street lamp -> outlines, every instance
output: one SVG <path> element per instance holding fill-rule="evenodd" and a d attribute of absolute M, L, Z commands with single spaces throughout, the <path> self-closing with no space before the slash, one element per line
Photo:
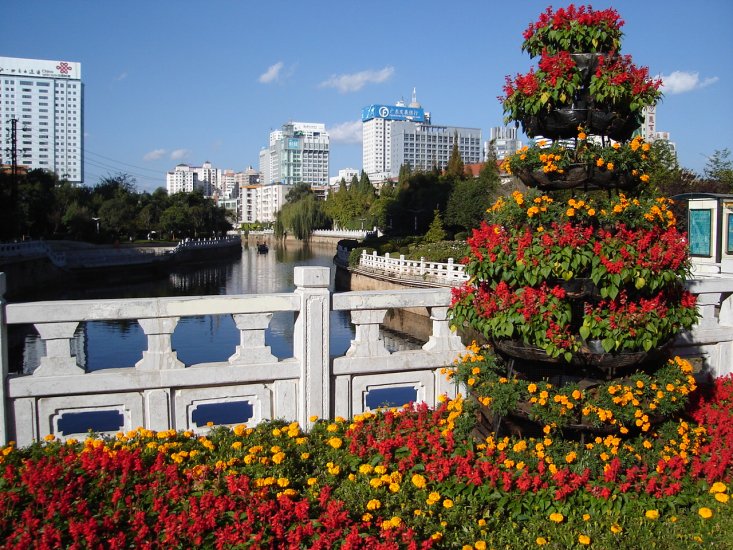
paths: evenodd
<path fill-rule="evenodd" d="M 96 231 L 98 235 L 100 232 L 100 218 L 98 217 L 92 217 L 91 219 L 96 222 Z"/>

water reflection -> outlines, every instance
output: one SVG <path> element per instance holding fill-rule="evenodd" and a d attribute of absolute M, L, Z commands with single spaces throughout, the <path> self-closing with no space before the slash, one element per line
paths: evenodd
<path fill-rule="evenodd" d="M 289 292 L 294 290 L 294 266 L 323 266 L 331 268 L 331 289 L 334 288 L 335 268 L 332 262 L 336 244 L 288 242 L 270 242 L 269 254 L 259 254 L 255 242 L 243 244 L 241 258 L 180 268 L 163 277 L 121 285 L 108 285 L 99 280 L 57 289 L 40 289 L 22 301 L 78 299 L 94 299 L 206 295 L 262 294 Z M 136 320 L 80 323 L 72 343 L 72 351 L 79 365 L 89 371 L 111 368 L 133 367 L 147 347 L 146 337 Z M 227 361 L 239 343 L 239 334 L 230 315 L 210 315 L 181 318 L 172 337 L 172 343 L 181 361 L 188 365 L 203 362 Z M 38 366 L 41 357 L 45 352 L 45 346 L 32 326 L 11 327 L 11 371 L 30 373 Z M 279 359 L 293 357 L 292 335 L 295 313 L 279 312 L 274 314 L 265 336 L 266 344 Z M 348 312 L 333 311 L 330 318 L 331 357 L 343 356 L 355 334 Z M 424 343 L 400 334 L 383 332 L 385 344 L 389 350 L 415 349 Z"/>

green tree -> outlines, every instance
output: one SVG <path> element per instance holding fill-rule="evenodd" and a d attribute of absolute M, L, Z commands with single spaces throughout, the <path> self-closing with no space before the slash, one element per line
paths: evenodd
<path fill-rule="evenodd" d="M 703 170 L 703 175 L 707 180 L 721 184 L 728 192 L 733 191 L 733 162 L 730 158 L 730 151 L 727 147 L 721 150 L 715 150 L 712 156 L 708 157 L 708 160 Z"/>
<path fill-rule="evenodd" d="M 465 166 L 459 151 L 458 140 L 460 140 L 456 131 L 454 134 L 452 151 L 446 169 L 446 175 L 454 180 L 465 179 Z"/>
<path fill-rule="evenodd" d="M 456 182 L 448 200 L 445 216 L 445 222 L 448 226 L 457 230 L 468 230 L 478 227 L 486 211 L 494 201 L 499 185 L 498 170 L 494 161 L 486 161 L 482 167 L 478 177 Z"/>
<path fill-rule="evenodd" d="M 430 225 L 428 230 L 425 235 L 425 239 L 427 242 L 434 243 L 442 241 L 446 239 L 446 233 L 443 226 L 442 220 L 440 215 L 440 211 L 436 209 L 433 213 L 433 220 Z"/>
<path fill-rule="evenodd" d="M 320 204 L 314 195 L 311 193 L 294 202 L 287 202 L 277 214 L 277 220 L 275 229 L 277 236 L 282 236 L 285 231 L 291 231 L 294 236 L 300 240 L 308 240 L 313 230 L 321 228 L 327 225 L 328 219 L 321 209 Z"/>

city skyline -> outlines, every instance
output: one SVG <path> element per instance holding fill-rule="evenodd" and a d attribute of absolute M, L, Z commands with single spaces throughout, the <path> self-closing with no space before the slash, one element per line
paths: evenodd
<path fill-rule="evenodd" d="M 433 1 L 392 4 L 380 1 L 364 5 L 324 1 L 317 6 L 274 2 L 265 5 L 242 3 L 203 4 L 190 1 L 145 3 L 135 0 L 122 4 L 9 0 L 8 23 L 0 45 L 0 56 L 81 62 L 84 77 L 85 183 L 93 186 L 99 178 L 123 172 L 134 176 L 141 191 L 165 186 L 165 174 L 177 164 L 201 165 L 207 160 L 221 169 L 244 170 L 248 165 L 257 166 L 260 149 L 267 146 L 268 134 L 290 121 L 324 122 L 331 139 L 330 176 L 345 168 L 361 168 L 361 109 L 371 104 L 391 104 L 410 97 L 413 87 L 434 124 L 480 128 L 486 140 L 491 127 L 503 125 L 499 97 L 506 75 L 524 71 L 537 63 L 520 50 L 523 32 L 549 4 L 542 0 L 510 5 L 460 1 L 450 6 Z M 725 27 L 733 15 L 733 5 L 721 0 L 692 5 L 681 0 L 640 2 L 593 3 L 595 10 L 614 6 L 626 22 L 623 52 L 665 79 L 665 98 L 657 107 L 657 129 L 669 132 L 677 147 L 681 165 L 700 173 L 713 150 L 732 149 L 729 128 L 733 122 L 733 66 L 721 61 L 733 53 L 733 38 Z"/>

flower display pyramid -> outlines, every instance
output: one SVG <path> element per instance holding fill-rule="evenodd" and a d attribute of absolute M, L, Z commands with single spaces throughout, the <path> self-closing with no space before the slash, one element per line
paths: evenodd
<path fill-rule="evenodd" d="M 601 11 L 572 6 L 555 11 L 548 9 L 525 32 L 522 48 L 539 60 L 538 70 L 507 79 L 502 100 L 507 119 L 522 125 L 529 137 L 544 137 L 504 161 L 504 169 L 520 178 L 531 190 L 499 199 L 487 213 L 487 218 L 468 240 L 469 254 L 464 260 L 470 281 L 454 291 L 452 313 L 454 324 L 480 333 L 500 356 L 495 361 L 491 350 L 473 351 L 484 358 L 484 367 L 459 367 L 459 377 L 488 408 L 503 415 L 524 408 L 525 416 L 552 426 L 588 425 L 614 430 L 649 429 L 654 418 L 680 411 L 695 384 L 688 361 L 666 358 L 666 350 L 679 331 L 691 329 L 698 317 L 694 298 L 683 286 L 690 269 L 686 235 L 677 229 L 671 201 L 654 193 L 649 173 L 653 161 L 650 145 L 637 134 L 643 109 L 660 100 L 659 81 L 650 78 L 648 69 L 635 67 L 629 55 L 620 55 L 623 22 L 613 8 Z"/>

